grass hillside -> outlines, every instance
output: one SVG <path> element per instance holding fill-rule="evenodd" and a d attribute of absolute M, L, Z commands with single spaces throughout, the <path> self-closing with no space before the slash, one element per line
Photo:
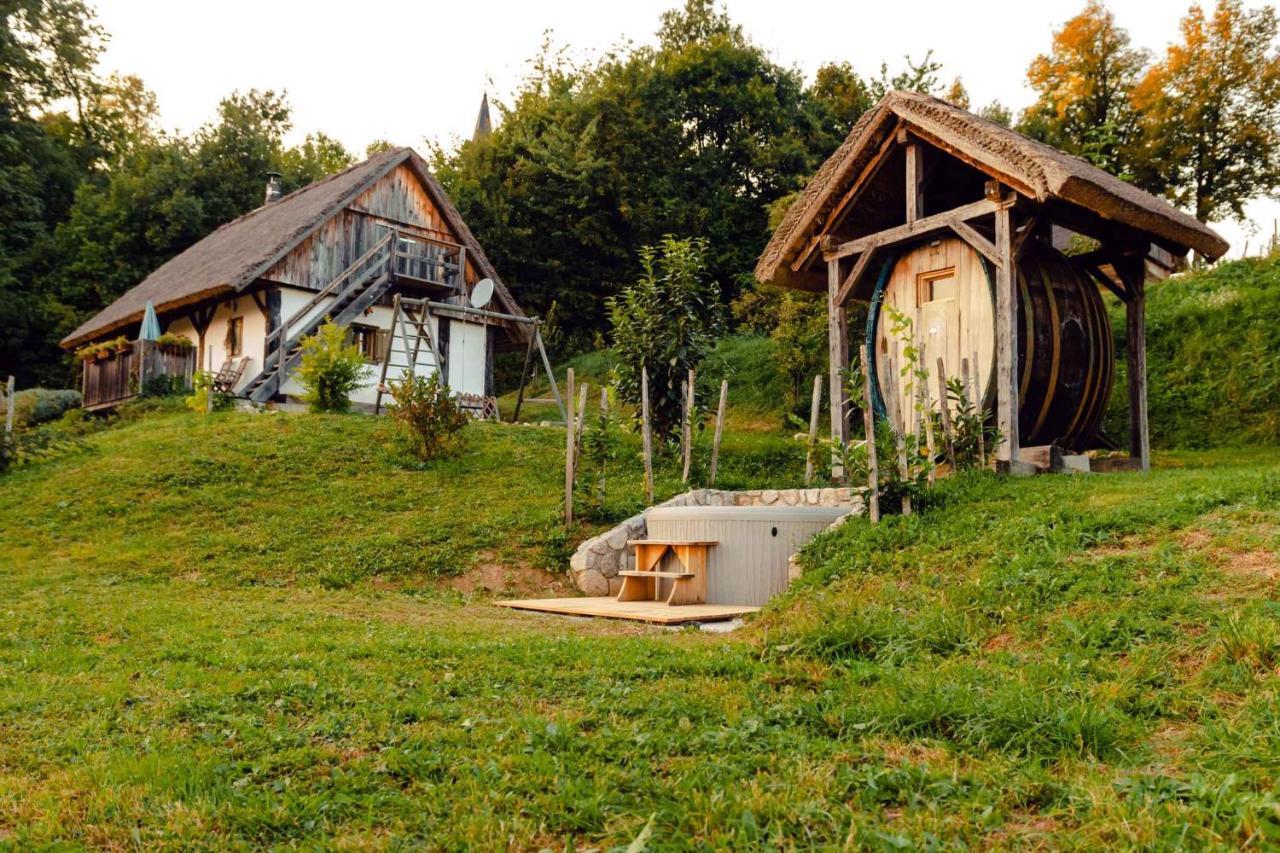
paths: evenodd
<path fill-rule="evenodd" d="M 1002 479 L 983 474 L 946 482 L 919 515 L 873 527 L 855 519 L 806 550 L 807 576 L 747 628 L 728 636 L 511 613 L 448 587 L 472 561 L 555 568 L 571 541 L 556 522 L 561 480 L 557 430 L 491 425 L 475 430 L 464 458 L 432 467 L 407 466 L 389 446 L 385 423 L 367 417 L 156 414 L 89 436 L 88 448 L 0 476 L 0 846 L 281 846 L 543 848 L 624 846 L 644 835 L 653 848 L 1257 846 L 1280 842 L 1280 690 L 1280 452 L 1243 450 L 1160 456 L 1155 473 Z M 772 445 L 735 433 L 730 476 L 742 485 L 768 482 Z"/>
<path fill-rule="evenodd" d="M 1148 287 L 1147 311 L 1149 420 L 1153 444 L 1163 447 L 1206 447 L 1280 443 L 1280 257 L 1226 262 L 1208 271 L 1187 273 Z M 1124 377 L 1124 307 L 1114 301 L 1110 318 L 1118 336 L 1119 370 L 1108 423 L 1109 433 L 1121 440 L 1127 433 L 1127 388 Z"/>

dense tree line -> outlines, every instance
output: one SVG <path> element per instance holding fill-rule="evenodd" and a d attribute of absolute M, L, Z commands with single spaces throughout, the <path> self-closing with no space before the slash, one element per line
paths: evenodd
<path fill-rule="evenodd" d="M 622 47 L 592 62 L 574 63 L 546 45 L 521 85 L 500 106 L 500 122 L 487 138 L 433 153 L 434 167 L 523 306 L 551 319 L 562 351 L 600 345 L 607 299 L 640 275 L 640 250 L 669 234 L 706 239 L 706 268 L 741 325 L 770 332 L 782 316 L 805 327 L 782 331 L 796 341 L 816 337 L 818 304 L 779 305 L 779 294 L 756 292 L 749 277 L 756 257 L 788 202 L 863 113 L 889 89 L 914 89 L 972 106 L 959 76 L 948 84 L 931 55 L 863 77 L 847 61 L 823 64 L 811 79 L 774 61 L 711 0 L 690 0 L 662 16 L 654 44 Z M 55 342 L 160 264 L 216 227 L 260 204 L 265 172 L 283 172 L 289 190 L 351 163 L 352 154 L 321 133 L 289 148 L 290 110 L 284 96 L 267 90 L 230 94 L 210 123 L 188 136 L 167 135 L 158 128 L 155 98 L 136 77 L 99 75 L 96 63 L 105 37 L 82 0 L 10 0 L 0 13 L 0 370 L 17 372 L 20 383 L 66 384 L 72 373 Z M 976 111 L 1066 149 L 1173 200 L 1202 219 L 1241 215 L 1246 200 L 1280 188 L 1280 75 L 1274 9 L 1245 10 L 1239 0 L 1220 0 L 1210 14 L 1193 8 L 1183 20 L 1180 40 L 1158 58 L 1135 46 L 1099 0 L 1090 0 L 1027 70 L 1038 100 L 1019 115 L 995 102 Z"/>

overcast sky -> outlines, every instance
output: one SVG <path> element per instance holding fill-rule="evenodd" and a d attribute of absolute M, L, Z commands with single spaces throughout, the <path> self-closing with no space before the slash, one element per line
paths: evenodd
<path fill-rule="evenodd" d="M 276 0 L 223 0 L 217 4 L 138 0 L 98 0 L 98 18 L 112 37 L 101 63 L 104 70 L 139 75 L 158 97 L 163 127 L 187 133 L 213 117 L 218 100 L 234 89 L 286 89 L 293 108 L 295 140 L 316 129 L 336 137 L 357 154 L 374 138 L 422 148 L 426 139 L 450 146 L 471 134 L 482 92 L 503 100 L 514 88 L 546 35 L 576 58 L 590 58 L 624 42 L 651 43 L 660 13 L 678 0 L 544 0 L 509 3 L 481 0 L 447 3 L 416 0 L 346 4 Z M 808 77 L 825 61 L 849 61 L 862 75 L 876 74 L 882 60 L 896 71 L 906 53 L 918 59 L 930 48 L 943 64 L 944 79 L 960 76 L 977 106 L 996 98 L 1017 111 L 1033 100 L 1024 78 L 1030 60 L 1049 46 L 1052 31 L 1083 7 L 1083 0 L 1001 0 L 983 3 L 929 0 L 900 3 L 800 0 L 729 0 L 731 17 L 780 64 L 798 68 Z M 1159 52 L 1178 35 L 1178 22 L 1190 1 L 1110 0 L 1109 7 L 1137 44 Z M 1249 238 L 1251 255 L 1280 212 L 1280 203 L 1261 199 L 1248 209 L 1257 234 L 1230 223 L 1219 227 L 1237 256 Z"/>

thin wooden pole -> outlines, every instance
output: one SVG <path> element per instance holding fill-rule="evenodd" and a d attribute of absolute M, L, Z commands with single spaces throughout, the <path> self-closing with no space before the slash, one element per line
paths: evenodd
<path fill-rule="evenodd" d="M 644 485 L 647 503 L 652 504 L 654 497 L 654 483 L 652 457 L 652 438 L 650 418 L 649 388 L 648 383 L 647 367 L 642 365 L 641 384 L 642 436 L 642 446 L 644 469 Z"/>
<path fill-rule="evenodd" d="M 929 462 L 927 478 L 930 486 L 934 484 L 936 479 L 935 470 L 936 457 L 937 453 L 936 449 L 932 418 L 932 409 L 927 380 L 919 383 L 918 397 L 921 410 Z M 922 347 L 922 363 L 924 356 Z"/>
<path fill-rule="evenodd" d="M 985 430 L 986 412 L 982 401 L 979 397 L 982 393 L 978 357 L 978 352 L 974 350 L 972 363 L 974 403 L 979 418 L 977 440 L 979 466 L 986 468 Z"/>
<path fill-rule="evenodd" d="M 14 426 L 16 402 L 16 377 L 12 374 L 8 376 L 6 388 L 6 404 L 5 431 L 6 437 L 11 437 L 14 430 Z"/>
<path fill-rule="evenodd" d="M 608 429 L 608 387 L 602 386 L 600 390 L 599 416 L 599 422 L 602 429 Z M 598 483 L 598 499 L 600 503 L 603 503 L 606 491 L 606 472 L 607 458 L 602 458 L 601 461 Z"/>
<path fill-rule="evenodd" d="M 958 471 L 954 448 L 952 422 L 950 413 L 947 385 L 947 376 L 943 357 L 937 357 L 937 365 L 941 415 L 946 455 L 953 472 Z"/>
<path fill-rule="evenodd" d="M 213 396 L 214 392 L 213 383 L 213 354 L 211 345 L 208 349 L 208 375 L 207 379 L 208 385 L 206 391 L 206 414 L 211 413 L 213 408 Z M 282 392 L 283 378 L 281 377 L 277 384 L 277 388 Z"/>
<path fill-rule="evenodd" d="M 512 419 L 512 423 L 518 422 L 519 415 L 523 402 L 526 385 L 528 379 L 535 341 L 535 332 L 531 329 L 529 340 L 526 349 L 525 357 L 520 380 L 515 407 Z"/>
<path fill-rule="evenodd" d="M 579 390 L 579 397 L 576 423 L 575 444 L 575 459 L 581 445 L 585 418 L 589 384 L 584 382 Z"/>
<path fill-rule="evenodd" d="M 722 379 L 718 404 L 710 468 L 709 485 L 714 487 L 718 469 L 718 459 L 724 423 L 727 400 L 728 383 L 727 379 Z"/>
<path fill-rule="evenodd" d="M 694 403 L 695 371 L 690 369 L 687 376 L 687 380 L 684 391 L 683 424 L 682 434 L 683 454 L 682 482 L 688 483 L 690 475 L 692 454 L 692 423 Z"/>
<path fill-rule="evenodd" d="M 564 513 L 566 525 L 571 525 L 573 521 L 573 494 L 575 455 L 575 430 L 573 420 L 574 413 L 571 404 L 566 413 L 566 440 Z M 574 370 L 571 366 L 567 371 L 566 386 L 566 393 L 571 402 L 574 398 Z"/>
<path fill-rule="evenodd" d="M 550 362 L 543 343 L 539 327 L 535 325 L 535 334 L 537 341 L 537 346 L 549 382 L 552 395 L 556 402 L 563 420 L 568 424 L 568 416 L 566 412 L 566 407 L 559 391 Z"/>
<path fill-rule="evenodd" d="M 905 484 L 908 478 L 908 464 L 904 434 L 906 427 L 906 416 L 901 410 L 896 366 L 890 361 L 889 380 L 885 385 L 886 404 L 889 414 L 888 418 L 895 442 L 899 478 Z M 909 495 L 904 492 L 901 501 L 901 508 L 904 516 L 912 515 L 912 507 Z M 897 424 L 894 420 L 901 420 L 901 425 Z"/>
<path fill-rule="evenodd" d="M 878 468 L 875 439 L 875 418 L 873 409 L 868 347 L 864 344 L 861 348 L 861 367 L 863 378 L 863 413 L 868 465 L 868 512 L 871 523 L 878 523 L 880 516 L 878 488 Z"/>
<path fill-rule="evenodd" d="M 805 477 L 805 485 L 811 485 L 815 475 L 815 461 L 814 457 L 816 450 L 818 421 L 821 402 L 821 392 L 823 380 L 823 375 L 815 375 L 811 396 L 811 401 L 807 447 Z"/>

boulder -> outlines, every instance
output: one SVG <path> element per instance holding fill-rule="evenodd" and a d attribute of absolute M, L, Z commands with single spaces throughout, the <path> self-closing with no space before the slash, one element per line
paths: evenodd
<path fill-rule="evenodd" d="M 609 581 L 598 571 L 594 569 L 587 569 L 577 575 L 575 579 L 578 587 L 584 594 L 591 596 L 604 596 L 609 594 L 610 588 Z"/>

